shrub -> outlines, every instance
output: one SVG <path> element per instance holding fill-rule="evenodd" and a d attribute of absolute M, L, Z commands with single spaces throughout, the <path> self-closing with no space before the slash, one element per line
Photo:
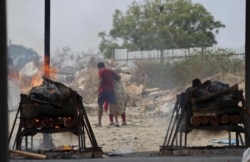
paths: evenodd
<path fill-rule="evenodd" d="M 221 74 L 225 74 L 229 73 L 239 77 L 244 78 L 244 72 L 245 70 L 244 59 L 234 58 L 234 53 L 228 51 L 226 50 L 220 49 L 216 51 L 207 51 L 204 53 L 198 52 L 183 59 L 172 63 L 168 62 L 160 63 L 152 60 L 142 61 L 136 61 L 135 64 L 137 68 L 136 69 L 137 82 L 149 88 L 158 87 L 164 89 L 168 89 L 176 87 L 182 87 L 190 84 L 194 78 L 199 78 L 201 79 L 212 76 L 219 73 Z M 227 82 L 227 80 L 220 80 L 223 82 Z"/>

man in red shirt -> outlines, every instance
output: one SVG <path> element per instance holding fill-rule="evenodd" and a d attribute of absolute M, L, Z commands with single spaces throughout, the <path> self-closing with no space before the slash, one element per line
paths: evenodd
<path fill-rule="evenodd" d="M 98 121 L 97 126 L 102 126 L 101 121 L 102 116 L 103 112 L 103 105 L 105 101 L 109 101 L 108 102 L 110 105 L 110 111 L 114 114 L 115 122 L 115 126 L 119 126 L 118 117 L 118 113 L 115 107 L 115 102 L 116 102 L 115 98 L 114 85 L 113 79 L 119 80 L 121 77 L 111 69 L 105 68 L 105 66 L 103 62 L 99 62 L 97 65 L 97 67 L 99 70 L 98 74 L 100 83 L 99 81 L 98 96 L 98 103 L 99 107 L 98 112 Z"/>

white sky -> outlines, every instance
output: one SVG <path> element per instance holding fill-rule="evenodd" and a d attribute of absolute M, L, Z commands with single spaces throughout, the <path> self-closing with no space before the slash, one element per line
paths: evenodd
<path fill-rule="evenodd" d="M 69 46 L 74 51 L 78 51 L 98 50 L 98 46 L 101 40 L 98 36 L 98 32 L 104 31 L 108 32 L 112 27 L 112 16 L 116 8 L 125 12 L 133 1 L 133 0 L 51 0 L 51 54 L 57 49 L 60 49 L 65 46 Z M 7 3 L 8 40 L 11 40 L 11 44 L 19 44 L 29 48 L 32 48 L 36 50 L 41 54 L 43 54 L 44 38 L 44 0 L 8 0 Z M 214 16 L 215 20 L 221 21 L 222 23 L 226 25 L 226 28 L 220 30 L 220 34 L 216 38 L 218 42 L 218 47 L 229 48 L 237 48 L 245 45 L 245 0 L 192 0 L 196 3 L 200 3 Z"/>

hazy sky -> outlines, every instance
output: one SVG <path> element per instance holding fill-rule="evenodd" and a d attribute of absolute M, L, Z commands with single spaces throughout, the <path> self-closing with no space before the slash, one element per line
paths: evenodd
<path fill-rule="evenodd" d="M 105 31 L 109 31 L 112 27 L 112 16 L 116 8 L 125 12 L 133 1 L 134 0 L 51 0 L 51 54 L 57 49 L 60 49 L 65 46 L 71 47 L 72 51 L 79 51 L 98 50 L 98 46 L 101 40 L 98 36 L 98 32 Z M 19 44 L 36 50 L 41 54 L 43 54 L 44 38 L 44 0 L 8 0 L 7 3 L 8 40 L 11 40 L 11 44 Z M 237 48 L 245 45 L 245 0 L 192 0 L 196 3 L 200 3 L 214 16 L 215 20 L 220 21 L 226 25 L 226 28 L 220 30 L 220 34 L 216 38 L 218 42 L 218 47 L 231 48 Z"/>

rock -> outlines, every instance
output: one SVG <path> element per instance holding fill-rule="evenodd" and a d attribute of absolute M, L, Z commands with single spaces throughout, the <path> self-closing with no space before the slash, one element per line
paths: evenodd
<path fill-rule="evenodd" d="M 144 90 L 144 86 L 142 84 L 137 88 L 136 93 L 138 95 L 142 95 L 142 94 Z"/>
<path fill-rule="evenodd" d="M 132 95 L 130 96 L 135 96 L 136 94 L 136 92 L 138 88 L 135 84 L 131 84 L 131 85 L 126 86 L 126 88 L 125 88 L 128 94 Z"/>

